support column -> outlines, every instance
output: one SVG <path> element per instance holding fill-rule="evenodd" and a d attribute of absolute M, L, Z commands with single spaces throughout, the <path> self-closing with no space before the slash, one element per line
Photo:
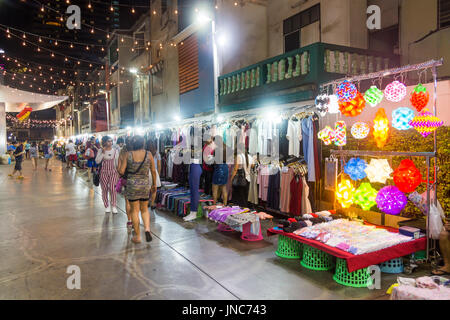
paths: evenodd
<path fill-rule="evenodd" d="M 5 103 L 0 102 L 0 155 L 2 155 L 6 153 L 7 149 L 6 145 L 7 139 L 6 122 L 6 118 Z"/>

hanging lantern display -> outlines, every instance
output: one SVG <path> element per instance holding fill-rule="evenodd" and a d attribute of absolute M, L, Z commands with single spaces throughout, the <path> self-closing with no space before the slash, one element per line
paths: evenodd
<path fill-rule="evenodd" d="M 337 187 L 336 196 L 336 200 L 340 203 L 343 208 L 349 208 L 353 203 L 353 197 L 355 190 L 355 189 L 350 180 L 346 179 L 342 179 L 340 184 Z"/>
<path fill-rule="evenodd" d="M 325 145 L 329 145 L 334 141 L 334 137 L 335 137 L 334 131 L 331 127 L 327 126 L 324 129 L 319 132 L 318 133 L 318 139 L 322 140 L 323 141 Z"/>
<path fill-rule="evenodd" d="M 337 88 L 336 94 L 340 103 L 343 102 L 349 102 L 353 100 L 357 95 L 358 91 L 355 85 L 345 80 L 344 82 L 340 84 Z"/>
<path fill-rule="evenodd" d="M 29 107 L 26 107 L 16 116 L 19 121 L 22 122 L 26 120 L 30 115 L 32 111 L 32 108 L 28 106 Z"/>
<path fill-rule="evenodd" d="M 416 109 L 419 113 L 420 112 L 425 108 L 429 101 L 430 96 L 429 95 L 426 88 L 421 84 L 420 84 L 415 87 L 413 92 L 412 92 L 410 100 L 412 104 Z"/>
<path fill-rule="evenodd" d="M 414 191 L 421 184 L 422 180 L 422 176 L 420 171 L 415 165 L 413 161 L 408 159 L 404 159 L 406 160 L 402 160 L 398 168 L 394 172 L 393 176 L 395 185 L 397 186 L 399 190 L 406 193 L 410 193 Z"/>
<path fill-rule="evenodd" d="M 402 83 L 398 81 L 394 81 L 388 85 L 385 89 L 384 93 L 387 100 L 394 102 L 398 102 L 402 101 L 405 97 L 407 92 L 406 91 L 406 86 Z"/>
<path fill-rule="evenodd" d="M 328 110 L 329 100 L 330 102 L 329 96 L 325 94 L 323 94 L 316 97 L 315 103 L 317 110 L 322 117 L 323 117 L 327 114 Z"/>
<path fill-rule="evenodd" d="M 377 194 L 376 199 L 377 207 L 383 212 L 387 214 L 394 215 L 398 215 L 404 209 L 407 204 L 407 199 L 405 195 L 395 186 L 388 186 L 381 189 Z"/>
<path fill-rule="evenodd" d="M 346 123 L 343 121 L 339 121 L 335 123 L 334 138 L 334 144 L 339 147 L 345 146 L 347 143 L 346 127 Z"/>
<path fill-rule="evenodd" d="M 332 114 L 336 114 L 340 112 L 339 108 L 338 97 L 335 95 L 331 95 L 329 96 L 328 113 Z"/>
<path fill-rule="evenodd" d="M 398 130 L 407 130 L 412 128 L 412 127 L 409 123 L 414 117 L 414 112 L 412 109 L 405 107 L 395 109 L 392 113 L 392 126 Z"/>
<path fill-rule="evenodd" d="M 364 98 L 361 93 L 358 92 L 355 98 L 352 100 L 348 102 L 339 102 L 340 111 L 344 116 L 353 117 L 360 115 L 365 107 L 365 102 Z"/>
<path fill-rule="evenodd" d="M 353 198 L 355 204 L 358 204 L 365 211 L 369 211 L 373 206 L 377 204 L 375 200 L 378 193 L 378 191 L 372 187 L 370 183 L 364 182 L 366 183 L 362 183 L 356 191 Z"/>
<path fill-rule="evenodd" d="M 375 86 L 372 86 L 365 92 L 364 97 L 365 101 L 371 105 L 372 107 L 376 107 L 382 101 L 384 96 L 383 91 L 382 91 Z"/>
<path fill-rule="evenodd" d="M 383 108 L 380 108 L 377 112 L 374 121 L 373 134 L 378 148 L 383 148 L 387 141 L 389 129 L 389 121 Z"/>
<path fill-rule="evenodd" d="M 369 125 L 364 122 L 357 122 L 352 126 L 351 131 L 352 136 L 356 139 L 364 139 L 368 136 L 370 132 L 370 128 Z"/>
<path fill-rule="evenodd" d="M 367 163 L 363 159 L 357 158 L 351 158 L 347 163 L 344 168 L 344 172 L 349 175 L 351 179 L 355 181 L 363 179 L 367 176 L 365 170 L 367 167 Z"/>
<path fill-rule="evenodd" d="M 369 164 L 365 170 L 367 177 L 371 183 L 380 183 L 385 184 L 387 180 L 391 178 L 390 176 L 393 172 L 393 171 L 388 162 L 387 159 L 371 159 L 370 163 Z"/>
<path fill-rule="evenodd" d="M 435 131 L 441 126 L 443 125 L 443 121 L 433 115 L 428 109 L 424 109 L 424 111 L 422 112 L 408 123 L 413 127 L 424 137 L 426 137 Z"/>

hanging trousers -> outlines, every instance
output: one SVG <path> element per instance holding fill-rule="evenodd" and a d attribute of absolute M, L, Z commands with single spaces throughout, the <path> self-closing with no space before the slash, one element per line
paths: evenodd
<path fill-rule="evenodd" d="M 199 193 L 200 181 L 200 177 L 202 174 L 202 169 L 200 164 L 190 164 L 189 180 L 190 196 L 190 205 L 191 211 L 197 211 L 199 202 L 200 195 Z"/>

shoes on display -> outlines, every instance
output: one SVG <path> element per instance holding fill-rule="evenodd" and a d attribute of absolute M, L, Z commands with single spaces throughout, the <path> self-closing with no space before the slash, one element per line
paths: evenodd
<path fill-rule="evenodd" d="M 187 216 L 183 218 L 184 222 L 185 220 L 186 222 L 195 220 L 197 217 L 197 212 L 192 212 Z"/>
<path fill-rule="evenodd" d="M 105 208 L 105 212 L 108 213 L 112 212 L 111 211 L 111 206 L 107 206 L 109 207 Z"/>
<path fill-rule="evenodd" d="M 112 212 L 113 214 L 117 214 L 118 212 L 117 208 L 114 206 L 112 208 Z"/>

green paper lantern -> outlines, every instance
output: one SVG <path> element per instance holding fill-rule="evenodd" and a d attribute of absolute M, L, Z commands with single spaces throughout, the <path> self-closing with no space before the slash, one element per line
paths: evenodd
<path fill-rule="evenodd" d="M 375 200 L 378 193 L 379 192 L 370 185 L 372 184 L 365 182 L 367 183 L 362 183 L 356 191 L 353 199 L 354 203 L 360 205 L 361 207 L 364 211 L 369 211 L 375 204 L 376 206 L 376 202 Z"/>
<path fill-rule="evenodd" d="M 382 91 L 375 86 L 371 86 L 365 93 L 364 98 L 368 104 L 369 103 L 372 107 L 376 107 L 383 99 L 384 95 L 383 91 Z"/>

